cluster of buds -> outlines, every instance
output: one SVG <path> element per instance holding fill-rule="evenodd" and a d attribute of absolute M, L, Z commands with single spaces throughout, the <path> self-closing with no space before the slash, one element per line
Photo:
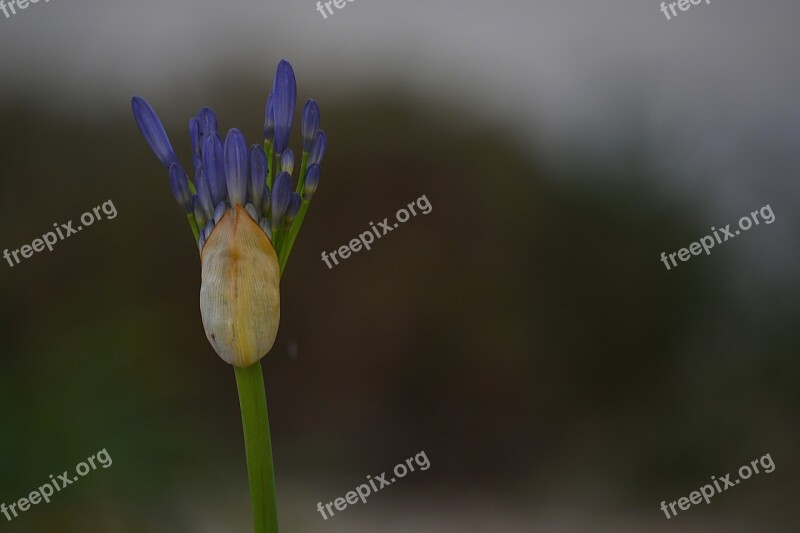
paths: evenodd
<path fill-rule="evenodd" d="M 295 153 L 288 147 L 297 98 L 296 80 L 292 67 L 287 61 L 280 61 L 266 107 L 263 143 L 248 147 L 244 135 L 236 128 L 229 130 L 223 141 L 219 134 L 216 114 L 209 108 L 202 108 L 189 122 L 195 179 L 190 180 L 177 158 L 162 124 L 152 107 L 141 97 L 132 98 L 132 110 L 139 129 L 152 150 L 168 171 L 171 193 L 185 212 L 200 250 L 202 283 L 200 296 L 201 312 L 207 337 L 217 353 L 228 363 L 244 368 L 256 362 L 270 351 L 277 334 L 280 315 L 279 280 L 320 179 L 320 164 L 326 148 L 326 135 L 319 127 L 319 106 L 311 99 L 304 106 L 302 120 L 303 148 L 298 180 L 294 188 L 292 177 L 295 166 Z"/>

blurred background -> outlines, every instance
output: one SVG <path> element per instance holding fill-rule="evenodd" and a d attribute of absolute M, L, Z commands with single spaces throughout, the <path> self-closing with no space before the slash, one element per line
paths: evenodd
<path fill-rule="evenodd" d="M 282 527 L 286 532 L 796 531 L 798 527 L 800 287 L 798 236 L 800 105 L 798 4 L 789 0 L 705 2 L 667 22 L 655 0 L 541 2 L 456 0 L 388 2 L 357 0 L 324 20 L 311 1 L 63 1 L 35 4 L 0 22 L 0 248 L 13 250 L 110 199 L 120 213 L 13 267 L 1 267 L 0 502 L 11 503 L 105 447 L 113 462 L 0 528 L 20 532 L 245 532 L 250 523 L 241 423 L 232 369 L 218 358 L 204 337 L 198 309 L 199 261 L 185 218 L 170 196 L 166 173 L 143 141 L 130 114 L 130 96 L 142 95 L 157 109 L 186 168 L 191 167 L 187 121 L 204 104 L 216 109 L 222 130 L 238 126 L 252 143 L 260 141 L 264 104 L 279 58 L 291 60 L 299 82 L 298 110 L 309 96 L 318 100 L 329 142 L 321 183 L 282 282 L 282 321 L 275 349 L 264 359 Z M 434 208 L 329 271 L 319 258 L 424 194 Z M 776 219 L 667 272 L 659 259 L 769 203 Z M 432 464 L 325 521 L 315 509 L 423 450 Z M 777 467 L 668 520 L 659 508 L 769 452 Z"/>

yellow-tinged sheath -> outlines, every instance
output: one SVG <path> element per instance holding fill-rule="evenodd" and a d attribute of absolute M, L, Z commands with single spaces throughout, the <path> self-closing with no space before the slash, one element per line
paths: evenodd
<path fill-rule="evenodd" d="M 266 355 L 272 347 L 276 337 L 280 318 L 280 273 L 278 259 L 272 243 L 264 232 L 241 206 L 237 205 L 228 211 L 217 224 L 205 244 L 201 253 L 201 280 L 200 305 L 203 324 L 209 341 L 219 356 L 228 363 L 243 368 L 250 366 Z"/>

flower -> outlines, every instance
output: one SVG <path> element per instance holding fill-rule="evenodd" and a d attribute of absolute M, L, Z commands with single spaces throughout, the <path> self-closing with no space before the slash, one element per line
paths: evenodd
<path fill-rule="evenodd" d="M 312 99 L 306 104 L 302 121 L 303 149 L 297 186 L 293 192 L 292 177 L 295 166 L 294 152 L 288 148 L 296 100 L 296 83 L 292 66 L 282 59 L 279 64 L 265 110 L 263 149 L 258 143 L 248 149 L 244 134 L 235 128 L 228 131 L 224 143 L 218 132 L 218 122 L 214 111 L 204 107 L 188 121 L 195 181 L 190 180 L 177 158 L 164 128 L 153 108 L 142 97 L 134 96 L 131 103 L 135 120 L 148 145 L 168 171 L 171 192 L 185 213 L 199 248 L 201 261 L 200 311 L 207 338 L 218 355 L 234 367 L 241 410 L 255 531 L 273 533 L 278 531 L 277 508 L 265 390 L 260 359 L 270 351 L 276 338 L 280 317 L 280 278 L 308 209 L 311 198 L 319 183 L 320 163 L 326 147 L 326 136 L 319 128 L 319 110 Z"/>
<path fill-rule="evenodd" d="M 135 120 L 146 141 L 161 163 L 168 169 L 170 190 L 189 220 L 200 251 L 201 261 L 200 307 L 203 324 L 210 344 L 222 359 L 238 368 L 246 368 L 264 357 L 271 349 L 277 334 L 280 317 L 280 275 L 305 214 L 302 205 L 308 201 L 319 180 L 319 161 L 324 153 L 326 138 L 318 128 L 320 110 L 312 99 L 305 106 L 302 123 L 305 152 L 311 151 L 306 164 L 301 165 L 300 178 L 312 177 L 309 184 L 298 184 L 298 192 L 293 192 L 292 180 L 295 164 L 294 152 L 288 148 L 296 100 L 296 82 L 293 69 L 284 59 L 278 65 L 272 90 L 265 109 L 264 148 L 257 144 L 248 149 L 244 134 L 238 128 L 229 130 L 223 142 L 218 132 L 217 116 L 211 108 L 203 107 L 189 121 L 189 134 L 195 171 L 194 182 L 190 180 L 177 158 L 164 128 L 154 109 L 141 96 L 132 97 L 132 108 Z M 271 168 L 278 174 L 272 187 L 268 186 Z"/>

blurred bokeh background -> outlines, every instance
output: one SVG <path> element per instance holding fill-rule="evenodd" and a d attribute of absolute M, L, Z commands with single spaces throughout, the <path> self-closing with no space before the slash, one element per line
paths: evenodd
<path fill-rule="evenodd" d="M 0 267 L 2 363 L 0 374 L 0 502 L 11 503 L 104 447 L 115 461 L 0 528 L 20 532 L 244 532 L 250 519 L 239 410 L 232 370 L 215 355 L 205 339 L 198 310 L 199 262 L 185 219 L 169 193 L 166 174 L 139 135 L 130 113 L 130 96 L 143 95 L 159 111 L 181 159 L 190 167 L 187 121 L 203 104 L 216 109 L 223 129 L 238 126 L 252 143 L 260 138 L 265 100 L 278 59 L 290 59 L 297 73 L 300 99 L 316 98 L 329 139 L 322 180 L 282 283 L 282 324 L 275 347 L 264 363 L 284 532 L 797 531 L 800 285 L 798 240 L 800 92 L 798 4 L 792 0 L 705 2 L 667 22 L 655 0 L 594 2 L 355 1 L 324 21 L 312 1 L 63 1 L 35 4 L 0 23 L 0 248 L 15 249 L 110 199 L 120 213 L 13 267 Z M 329 271 L 319 258 L 423 194 L 434 208 Z M 776 219 L 667 272 L 659 258 L 769 203 Z M 324 522 L 316 508 L 424 449 L 431 469 L 417 472 Z M 667 521 L 659 502 L 673 501 L 769 452 L 777 467 Z"/>

